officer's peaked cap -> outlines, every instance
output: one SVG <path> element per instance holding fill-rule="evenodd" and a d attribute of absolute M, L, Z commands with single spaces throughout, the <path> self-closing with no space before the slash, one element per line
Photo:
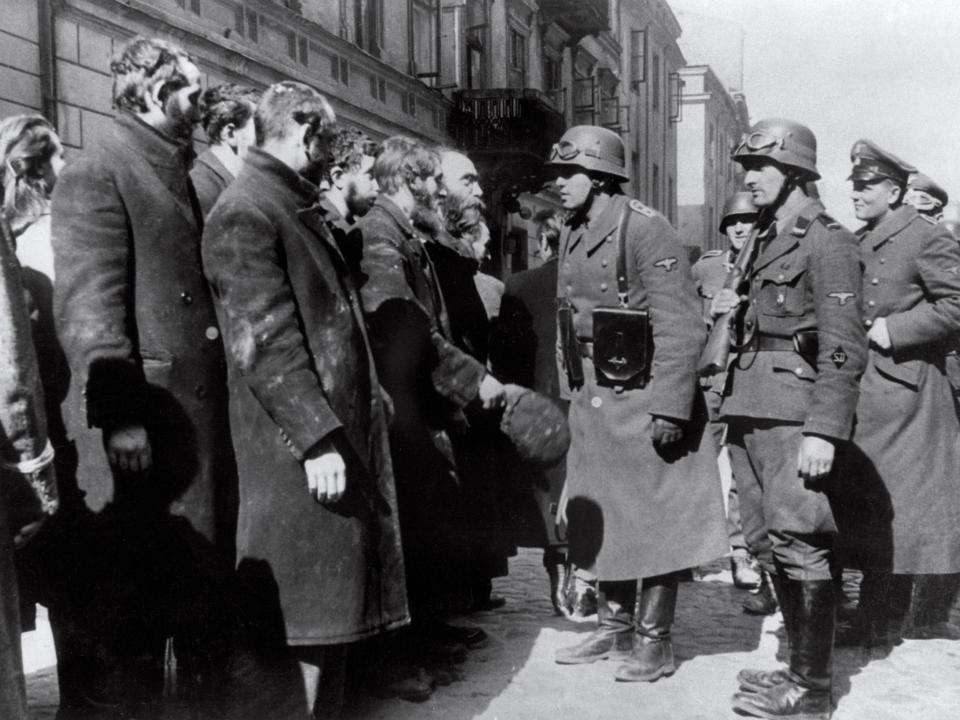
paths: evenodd
<path fill-rule="evenodd" d="M 851 160 L 853 167 L 848 180 L 869 182 L 884 179 L 888 179 L 900 185 L 906 186 L 910 174 L 917 172 L 916 168 L 894 155 L 880 148 L 870 140 L 862 139 L 853 144 L 851 151 Z"/>
<path fill-rule="evenodd" d="M 946 205 L 948 201 L 948 193 L 937 183 L 931 178 L 925 174 L 917 172 L 909 177 L 908 186 L 912 189 L 919 191 L 925 192 L 934 198 L 940 201 L 941 205 Z"/>

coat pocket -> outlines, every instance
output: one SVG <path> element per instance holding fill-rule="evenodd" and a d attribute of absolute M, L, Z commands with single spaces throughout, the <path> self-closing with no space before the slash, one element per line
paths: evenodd
<path fill-rule="evenodd" d="M 923 360 L 910 360 L 897 363 L 892 357 L 871 351 L 870 355 L 871 361 L 879 374 L 883 377 L 916 390 L 919 388 Z"/>
<path fill-rule="evenodd" d="M 758 301 L 759 309 L 762 314 L 769 316 L 780 317 L 801 316 L 804 312 L 805 285 L 804 280 L 805 266 L 774 269 L 765 272 L 760 278 L 761 284 Z"/>

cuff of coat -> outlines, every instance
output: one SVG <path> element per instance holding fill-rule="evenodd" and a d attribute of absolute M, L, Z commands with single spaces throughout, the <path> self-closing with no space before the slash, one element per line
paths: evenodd
<path fill-rule="evenodd" d="M 100 359 L 92 362 L 89 367 L 84 392 L 85 397 L 87 422 L 89 427 L 112 428 L 129 424 L 142 424 L 146 403 L 146 382 L 141 368 L 128 360 L 120 359 Z"/>
<path fill-rule="evenodd" d="M 815 435 L 837 440 L 845 441 L 850 439 L 852 431 L 852 416 L 848 418 L 829 418 L 807 417 L 802 430 L 802 434 L 807 435 Z"/>
<path fill-rule="evenodd" d="M 251 387 L 253 394 L 278 426 L 281 436 L 291 453 L 302 462 L 308 452 L 331 433 L 343 425 L 334 413 L 321 389 L 314 383 L 298 382 L 295 377 L 288 376 L 270 383 Z"/>
<path fill-rule="evenodd" d="M 444 397 L 461 407 L 465 406 L 477 398 L 481 383 L 487 372 L 484 365 L 446 340 L 438 341 L 436 333 L 433 341 L 439 356 L 439 364 L 433 371 L 431 376 L 435 389 Z"/>

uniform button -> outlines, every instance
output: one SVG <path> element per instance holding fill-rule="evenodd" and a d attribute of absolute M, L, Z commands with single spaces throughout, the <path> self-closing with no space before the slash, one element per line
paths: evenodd
<path fill-rule="evenodd" d="M 601 282 L 600 287 L 601 292 L 605 292 L 606 291 L 608 287 L 607 283 L 602 283 Z"/>
<path fill-rule="evenodd" d="M 886 261 L 885 258 L 881 257 L 879 260 L 879 261 L 881 264 L 885 264 Z"/>
<path fill-rule="evenodd" d="M 206 387 L 202 384 L 195 385 L 195 393 L 198 398 L 203 399 L 207 396 L 207 391 Z"/>
<path fill-rule="evenodd" d="M 880 284 L 879 283 L 879 279 L 875 277 L 871 279 L 871 284 L 876 285 Z"/>
<path fill-rule="evenodd" d="M 591 406 L 595 408 L 600 408 L 602 404 L 602 399 L 598 396 L 594 396 L 591 400 Z"/>
<path fill-rule="evenodd" d="M 188 292 L 185 291 L 180 293 L 180 300 L 183 305 L 188 305 L 192 304 L 193 300 L 192 295 Z"/>
<path fill-rule="evenodd" d="M 611 243 L 613 242 L 613 238 L 612 237 L 608 237 L 607 239 L 606 237 L 606 243 Z"/>
<path fill-rule="evenodd" d="M 867 302 L 868 307 L 874 307 L 876 303 L 872 300 L 871 300 Z"/>
<path fill-rule="evenodd" d="M 797 376 L 801 376 L 803 373 L 803 369 L 801 366 L 797 366 L 794 371 Z"/>
<path fill-rule="evenodd" d="M 572 285 L 568 284 L 566 287 L 566 290 L 568 294 L 572 292 L 573 290 L 573 289 Z"/>
<path fill-rule="evenodd" d="M 869 328 L 870 327 L 872 326 L 873 322 L 874 321 L 870 319 L 866 319 L 865 322 L 865 326 Z"/>
<path fill-rule="evenodd" d="M 785 301 L 785 298 L 783 294 L 778 294 L 776 300 L 776 304 L 779 305 L 783 305 Z"/>
<path fill-rule="evenodd" d="M 212 326 L 206 327 L 205 335 L 207 339 L 213 341 L 218 339 L 220 335 L 218 328 Z"/>
<path fill-rule="evenodd" d="M 605 258 L 601 260 L 601 266 L 603 267 L 607 267 L 608 265 L 608 260 Z"/>
<path fill-rule="evenodd" d="M 777 278 L 778 281 L 782 281 L 784 279 L 784 275 L 782 273 L 778 275 Z"/>

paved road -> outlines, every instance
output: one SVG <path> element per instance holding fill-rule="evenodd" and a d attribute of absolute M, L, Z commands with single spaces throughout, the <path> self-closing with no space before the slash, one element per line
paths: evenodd
<path fill-rule="evenodd" d="M 538 551 L 523 551 L 511 561 L 510 577 L 496 581 L 495 591 L 509 598 L 505 609 L 472 616 L 471 621 L 485 628 L 492 639 L 487 647 L 473 652 L 462 668 L 462 679 L 438 690 L 426 704 L 412 704 L 397 700 L 360 700 L 346 711 L 345 718 L 404 720 L 440 719 L 447 720 L 590 720 L 608 718 L 652 720 L 714 720 L 740 717 L 729 710 L 729 697 L 736 689 L 735 675 L 743 666 L 775 668 L 783 634 L 780 615 L 759 619 L 742 614 L 739 605 L 745 594 L 733 588 L 725 562 L 719 561 L 703 569 L 702 579 L 682 584 L 673 641 L 679 666 L 675 675 L 652 684 L 625 684 L 612 681 L 613 663 L 602 662 L 587 666 L 558 666 L 551 661 L 556 648 L 572 643 L 591 628 L 591 622 L 573 623 L 553 616 L 546 594 L 546 580 Z M 960 720 L 960 641 L 905 641 L 887 657 L 872 657 L 860 650 L 838 650 L 834 672 L 835 720 Z M 52 719 L 56 703 L 56 684 L 47 630 L 27 635 L 25 653 L 28 670 L 28 692 L 38 720 Z M 960 621 L 960 611 L 954 610 L 954 621 Z"/>

